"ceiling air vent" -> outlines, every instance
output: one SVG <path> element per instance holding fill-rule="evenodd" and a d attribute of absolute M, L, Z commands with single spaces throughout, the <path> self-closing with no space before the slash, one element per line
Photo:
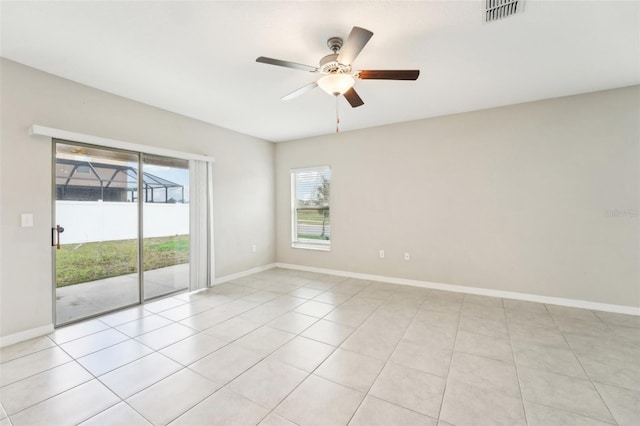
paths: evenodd
<path fill-rule="evenodd" d="M 485 0 L 486 4 L 485 21 L 488 22 L 495 21 L 509 16 L 515 14 L 518 10 L 522 8 L 522 4 L 524 3 L 524 0 Z"/>

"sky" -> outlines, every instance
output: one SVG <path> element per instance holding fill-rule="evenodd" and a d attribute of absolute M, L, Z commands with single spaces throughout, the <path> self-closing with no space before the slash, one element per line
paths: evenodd
<path fill-rule="evenodd" d="M 185 196 L 185 203 L 189 202 L 189 169 L 176 168 L 163 166 L 143 164 L 143 167 L 145 172 L 184 186 Z"/>
<path fill-rule="evenodd" d="M 298 200 L 313 200 L 317 199 L 317 188 L 322 185 L 322 179 L 323 175 L 326 179 L 330 179 L 330 169 L 319 170 L 296 171 L 296 196 Z"/>

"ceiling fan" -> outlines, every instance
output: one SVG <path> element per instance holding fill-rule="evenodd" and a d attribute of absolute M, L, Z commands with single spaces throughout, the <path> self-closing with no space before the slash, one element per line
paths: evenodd
<path fill-rule="evenodd" d="M 368 70 L 352 71 L 352 65 L 354 61 L 373 35 L 373 32 L 360 27 L 354 26 L 346 41 L 339 37 L 328 38 L 327 45 L 333 53 L 326 56 L 321 59 L 317 67 L 265 57 L 257 57 L 256 62 L 286 67 L 316 73 L 323 74 L 321 78 L 290 93 L 282 98 L 282 100 L 290 100 L 319 86 L 330 95 L 336 96 L 343 95 L 353 108 L 363 105 L 364 103 L 353 87 L 356 79 L 366 80 L 371 79 L 394 80 L 417 80 L 420 70 Z"/>

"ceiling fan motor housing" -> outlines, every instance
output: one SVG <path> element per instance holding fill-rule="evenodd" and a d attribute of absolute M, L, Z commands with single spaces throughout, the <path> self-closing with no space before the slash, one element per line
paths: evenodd
<path fill-rule="evenodd" d="M 320 65 L 319 69 L 321 73 L 328 74 L 343 73 L 347 74 L 351 72 L 351 66 L 349 65 L 342 64 L 337 61 L 338 56 L 337 52 L 326 56 L 321 59 L 319 65 Z"/>

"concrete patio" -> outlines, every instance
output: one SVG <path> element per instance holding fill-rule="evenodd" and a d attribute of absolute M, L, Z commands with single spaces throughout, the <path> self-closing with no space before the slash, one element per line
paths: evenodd
<path fill-rule="evenodd" d="M 56 324 L 63 324 L 130 305 L 139 303 L 138 274 L 125 275 L 58 288 L 56 296 Z M 146 300 L 187 289 L 189 281 L 189 263 L 146 271 L 144 273 L 144 296 Z"/>

